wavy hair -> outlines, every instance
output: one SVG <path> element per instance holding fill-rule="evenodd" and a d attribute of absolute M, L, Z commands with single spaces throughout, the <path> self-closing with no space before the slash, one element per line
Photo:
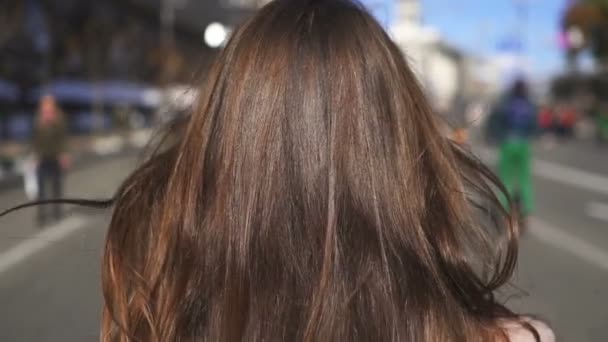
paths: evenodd
<path fill-rule="evenodd" d="M 494 194 L 504 189 L 494 175 L 467 151 L 441 134 L 442 122 L 434 113 L 401 51 L 377 23 L 360 5 L 346 0 L 276 0 L 238 27 L 210 70 L 197 104 L 185 121 L 172 132 L 173 141 L 155 153 L 124 182 L 111 202 L 114 210 L 105 245 L 102 275 L 104 299 L 102 342 L 159 341 L 508 341 L 503 322 L 518 321 L 539 337 L 530 325 L 500 303 L 493 294 L 511 278 L 517 259 L 518 228 Z"/>

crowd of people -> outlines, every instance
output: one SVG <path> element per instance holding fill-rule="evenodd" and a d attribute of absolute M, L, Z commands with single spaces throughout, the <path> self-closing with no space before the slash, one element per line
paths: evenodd
<path fill-rule="evenodd" d="M 602 144 L 608 142 L 608 106 L 599 101 L 588 108 L 582 108 L 567 101 L 563 101 L 556 103 L 547 103 L 539 108 L 538 126 L 541 134 L 545 136 L 556 136 L 562 139 L 573 138 L 576 134 L 576 128 L 579 123 L 586 120 L 591 124 L 591 131 L 598 143 Z"/>

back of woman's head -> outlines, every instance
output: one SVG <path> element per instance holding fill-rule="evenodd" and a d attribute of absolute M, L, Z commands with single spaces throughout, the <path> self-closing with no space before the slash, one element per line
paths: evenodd
<path fill-rule="evenodd" d="M 512 96 L 516 97 L 525 98 L 529 97 L 529 94 L 527 82 L 522 78 L 520 78 L 515 81 L 512 88 Z"/>
<path fill-rule="evenodd" d="M 502 336 L 499 320 L 516 317 L 494 300 L 493 291 L 508 280 L 515 262 L 516 234 L 510 225 L 482 226 L 476 207 L 499 204 L 492 193 L 492 174 L 440 134 L 440 126 L 399 49 L 376 22 L 356 4 L 345 0 L 280 1 L 270 3 L 237 29 L 211 69 L 196 109 L 189 116 L 185 129 L 177 134 L 177 143 L 145 162 L 125 183 L 118 193 L 105 251 L 103 275 L 105 301 L 103 339 L 109 341 L 486 341 Z"/>

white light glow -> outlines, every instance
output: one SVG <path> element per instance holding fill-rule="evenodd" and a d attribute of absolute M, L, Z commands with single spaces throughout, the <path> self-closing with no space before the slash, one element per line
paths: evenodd
<path fill-rule="evenodd" d="M 576 49 L 582 48 L 585 43 L 585 38 L 583 33 L 581 29 L 577 27 L 571 27 L 567 32 L 567 36 L 570 46 Z"/>
<path fill-rule="evenodd" d="M 204 37 L 205 42 L 209 47 L 214 48 L 219 48 L 225 44 L 228 36 L 228 29 L 223 25 L 219 23 L 215 22 L 210 24 L 209 24 L 205 30 Z"/>

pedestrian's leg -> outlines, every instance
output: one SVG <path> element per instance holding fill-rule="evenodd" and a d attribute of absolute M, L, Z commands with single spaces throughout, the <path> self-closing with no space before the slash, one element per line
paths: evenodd
<path fill-rule="evenodd" d="M 535 201 L 534 196 L 534 192 L 532 182 L 532 160 L 530 143 L 522 143 L 521 150 L 521 166 L 519 175 L 519 179 L 521 195 L 522 205 L 523 205 L 524 215 L 530 215 L 534 210 L 534 205 Z"/>
<path fill-rule="evenodd" d="M 52 177 L 53 193 L 53 199 L 60 199 L 62 196 L 62 185 L 63 185 L 61 165 L 58 160 L 53 163 Z M 53 205 L 53 210 L 54 218 L 58 220 L 61 219 L 62 213 L 62 206 L 58 202 Z"/>
<path fill-rule="evenodd" d="M 604 117 L 600 117 L 599 129 L 599 133 L 601 142 L 605 143 L 608 142 L 608 116 L 602 116 Z"/>
<path fill-rule="evenodd" d="M 46 199 L 46 187 L 47 169 L 45 161 L 40 161 L 37 167 L 38 196 L 38 200 L 42 201 Z M 38 207 L 37 216 L 38 224 L 42 226 L 46 223 L 46 211 L 47 209 L 45 205 L 39 205 Z"/>
<path fill-rule="evenodd" d="M 509 196 L 512 196 L 514 192 L 514 182 L 512 152 L 512 147 L 510 142 L 502 143 L 500 150 L 499 171 L 499 175 L 502 182 L 506 189 Z M 510 211 L 509 201 L 504 194 L 500 194 L 500 198 L 504 208 Z"/>

